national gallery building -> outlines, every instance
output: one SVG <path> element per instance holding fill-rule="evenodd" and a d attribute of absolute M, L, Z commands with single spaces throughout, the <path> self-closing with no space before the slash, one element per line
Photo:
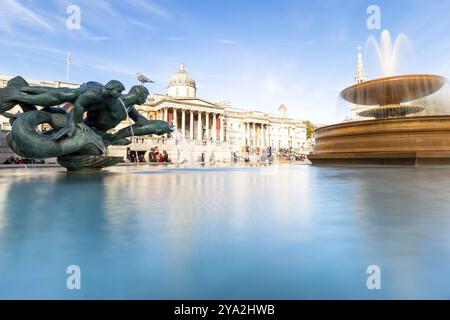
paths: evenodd
<path fill-rule="evenodd" d="M 255 156 L 264 154 L 270 145 L 275 154 L 280 149 L 290 149 L 302 153 L 307 147 L 306 125 L 301 121 L 287 117 L 287 108 L 283 105 L 279 106 L 277 114 L 270 114 L 262 112 L 245 110 L 233 107 L 230 103 L 216 103 L 197 97 L 197 88 L 194 80 L 181 64 L 178 71 L 171 77 L 165 94 L 155 94 L 147 99 L 144 105 L 136 108 L 145 118 L 165 120 L 176 127 L 179 135 L 184 138 L 181 144 L 179 138 L 150 136 L 132 138 L 132 144 L 125 146 L 114 146 L 109 148 L 110 154 L 129 157 L 131 152 L 137 151 L 142 155 L 146 154 L 152 148 L 157 146 L 160 151 L 165 150 L 169 153 L 170 158 L 176 161 L 209 161 L 209 159 L 226 162 L 230 161 L 234 153 L 238 156 Z M 26 80 L 32 85 L 55 87 L 77 87 L 78 85 L 55 81 L 40 81 Z M 4 132 L 10 129 L 9 119 L 0 116 L 0 128 Z M 0 76 L 0 87 L 4 87 L 11 77 Z M 129 125 L 125 120 L 116 130 Z"/>

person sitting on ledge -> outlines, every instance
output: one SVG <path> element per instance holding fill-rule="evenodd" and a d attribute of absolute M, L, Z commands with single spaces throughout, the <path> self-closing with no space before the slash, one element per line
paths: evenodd
<path fill-rule="evenodd" d="M 170 162 L 170 160 L 168 154 L 166 150 L 164 150 L 163 153 L 163 161 L 166 163 Z"/>

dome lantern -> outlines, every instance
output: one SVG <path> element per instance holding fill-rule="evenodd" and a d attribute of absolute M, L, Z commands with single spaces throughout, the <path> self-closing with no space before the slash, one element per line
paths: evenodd
<path fill-rule="evenodd" d="M 283 104 L 281 104 L 278 109 L 280 115 L 284 117 L 288 116 L 287 115 L 287 109 L 285 105 Z"/>

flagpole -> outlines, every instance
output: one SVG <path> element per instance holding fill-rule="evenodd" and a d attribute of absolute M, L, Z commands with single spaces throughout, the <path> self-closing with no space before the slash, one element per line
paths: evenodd
<path fill-rule="evenodd" d="M 69 81 L 69 77 L 70 65 L 71 61 L 70 52 L 68 52 L 67 59 L 66 75 L 66 80 Z"/>

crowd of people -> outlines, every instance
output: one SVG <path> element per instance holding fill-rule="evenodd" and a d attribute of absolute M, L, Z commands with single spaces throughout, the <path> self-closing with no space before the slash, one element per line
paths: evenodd
<path fill-rule="evenodd" d="M 24 164 L 24 159 L 22 158 L 17 157 L 13 156 L 9 157 L 3 164 Z"/>
<path fill-rule="evenodd" d="M 149 162 L 156 163 L 169 163 L 172 161 L 169 158 L 167 151 L 165 150 L 164 149 L 162 153 L 159 152 L 158 147 L 154 147 L 153 149 L 152 147 L 149 153 Z"/>
<path fill-rule="evenodd" d="M 18 157 L 12 156 L 11 156 L 2 164 L 15 164 L 19 165 L 28 164 L 40 164 L 45 163 L 44 160 L 26 159 Z"/>
<path fill-rule="evenodd" d="M 161 153 L 156 145 L 148 152 L 148 160 L 145 156 L 146 152 L 142 151 L 133 151 L 129 149 L 128 150 L 128 160 L 131 162 L 138 162 L 142 163 L 146 162 L 153 163 L 168 163 L 172 162 L 166 150 L 163 150 Z"/>

